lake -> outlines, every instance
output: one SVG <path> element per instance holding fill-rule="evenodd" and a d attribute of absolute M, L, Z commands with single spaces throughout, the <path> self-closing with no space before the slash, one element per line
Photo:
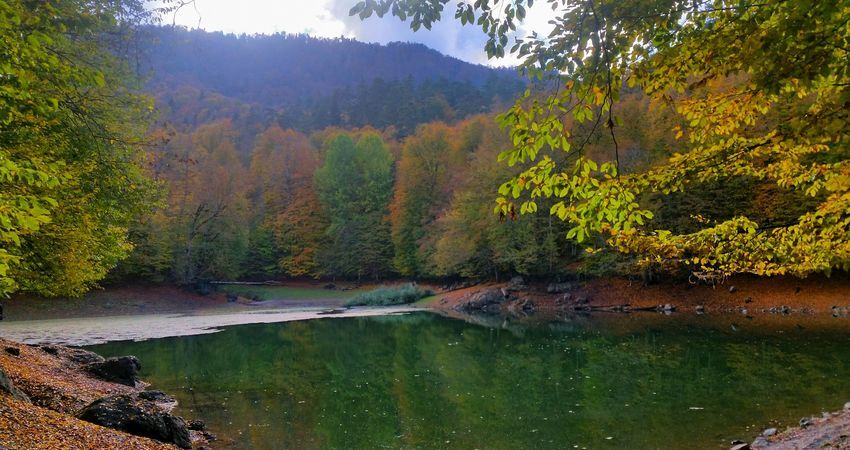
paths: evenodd
<path fill-rule="evenodd" d="M 751 440 L 766 427 L 794 425 L 801 417 L 839 408 L 850 399 L 850 328 L 844 319 L 711 317 L 703 316 L 664 317 L 654 314 L 562 318 L 553 322 L 521 324 L 490 316 L 461 321 L 425 311 L 397 316 L 358 317 L 233 326 L 213 334 L 103 344 L 88 348 L 106 356 L 134 354 L 143 362 L 142 378 L 179 399 L 177 414 L 204 420 L 226 448 L 253 449 L 286 448 L 437 448 L 488 449 L 553 448 L 728 448 L 731 439 Z"/>

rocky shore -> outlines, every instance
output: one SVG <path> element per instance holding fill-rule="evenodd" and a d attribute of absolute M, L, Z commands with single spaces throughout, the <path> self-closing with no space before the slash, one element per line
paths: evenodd
<path fill-rule="evenodd" d="M 731 450 L 807 450 L 830 449 L 850 449 L 850 402 L 848 402 L 840 412 L 824 412 L 818 417 L 809 417 L 801 419 L 798 426 L 781 431 L 775 428 L 768 428 L 751 443 L 737 441 L 732 443 Z"/>
<path fill-rule="evenodd" d="M 746 316 L 761 315 L 798 315 L 827 314 L 837 317 L 850 317 L 850 274 L 840 273 L 831 277 L 815 276 L 805 279 L 786 277 L 769 278 L 741 276 L 723 280 L 714 284 L 671 280 L 646 284 L 641 281 L 615 277 L 598 279 L 534 281 L 516 277 L 504 283 L 468 283 L 443 287 L 437 300 L 429 306 L 436 309 L 466 313 L 486 312 L 511 316 L 546 315 L 593 312 L 656 312 L 664 314 L 685 313 L 693 314 L 730 313 Z"/>
<path fill-rule="evenodd" d="M 63 448 L 96 449 L 111 448 L 134 449 L 204 449 L 214 438 L 200 421 L 188 421 L 171 413 L 177 402 L 163 392 L 146 390 L 147 384 L 137 378 L 140 362 L 131 356 L 105 359 L 96 354 L 81 349 L 59 346 L 31 346 L 0 338 L 0 448 L 19 449 L 52 449 Z"/>

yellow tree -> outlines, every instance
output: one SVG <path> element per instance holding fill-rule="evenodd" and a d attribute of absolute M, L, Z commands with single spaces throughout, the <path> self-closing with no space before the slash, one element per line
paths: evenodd
<path fill-rule="evenodd" d="M 496 211 L 504 215 L 536 212 L 541 198 L 557 199 L 549 212 L 571 225 L 568 236 L 581 242 L 598 235 L 621 252 L 638 255 L 644 266 L 684 268 L 714 276 L 740 272 L 768 275 L 789 273 L 799 275 L 850 267 L 850 155 L 848 148 L 848 114 L 850 103 L 850 0 L 831 1 L 645 0 L 479 0 L 454 2 L 454 17 L 466 24 L 478 24 L 489 37 L 485 48 L 489 56 L 503 56 L 507 51 L 522 59 L 521 68 L 534 78 L 549 80 L 554 89 L 541 97 L 528 91 L 499 119 L 511 134 L 512 147 L 499 155 L 501 160 L 524 169 L 501 185 Z M 653 213 L 640 201 L 646 194 L 679 192 L 729 177 L 749 177 L 773 183 L 778 189 L 798 191 L 815 199 L 814 206 L 788 223 L 767 227 L 742 214 L 723 220 L 705 221 L 699 230 L 684 234 L 653 227 Z M 632 172 L 621 171 L 617 131 L 627 118 L 618 113 L 618 102 L 625 86 L 639 89 L 652 99 L 672 106 L 684 125 L 669 131 L 679 140 L 672 156 L 648 169 Z M 356 4 L 350 13 L 365 17 L 389 13 L 410 20 L 413 28 L 429 27 L 441 17 L 449 0 L 370 0 Z M 611 134 L 610 157 L 600 161 L 585 155 L 586 139 L 576 139 L 566 117 L 576 124 L 589 124 L 595 131 Z M 551 8 L 550 34 L 515 35 L 514 31 L 534 4 Z"/>

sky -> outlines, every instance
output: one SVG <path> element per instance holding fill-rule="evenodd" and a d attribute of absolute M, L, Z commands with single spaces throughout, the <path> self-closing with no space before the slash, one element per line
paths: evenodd
<path fill-rule="evenodd" d="M 407 24 L 395 17 L 373 18 L 362 21 L 358 18 L 349 16 L 348 11 L 358 0 L 195 0 L 195 5 L 182 8 L 177 14 L 165 18 L 165 22 L 194 28 L 240 34 L 303 33 L 318 37 L 345 37 L 364 41 L 384 44 L 393 41 L 418 42 L 441 52 L 469 62 L 497 66 L 515 65 L 516 61 L 512 58 L 488 60 L 483 50 L 486 38 L 480 28 L 475 26 L 462 26 L 454 17 L 454 1 L 447 5 L 443 19 L 429 31 L 422 29 L 414 33 Z M 551 16 L 551 9 L 535 7 L 528 12 L 525 24 L 518 30 L 523 33 L 533 29 L 543 33 L 548 31 L 546 24 Z"/>

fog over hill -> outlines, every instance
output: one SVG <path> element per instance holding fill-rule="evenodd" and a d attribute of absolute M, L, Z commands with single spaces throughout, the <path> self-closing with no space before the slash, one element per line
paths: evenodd
<path fill-rule="evenodd" d="M 452 82 L 469 83 L 477 88 L 496 87 L 501 83 L 514 86 L 518 78 L 513 69 L 498 69 L 472 64 L 444 55 L 421 44 L 395 42 L 385 45 L 364 43 L 349 39 L 319 39 L 304 35 L 237 35 L 169 27 L 149 28 L 157 39 L 148 53 L 153 75 L 152 86 L 156 90 L 188 85 L 244 101 L 271 107 L 279 107 L 333 94 L 336 90 L 380 79 L 391 81 L 411 79 L 415 84 L 442 79 Z"/>

